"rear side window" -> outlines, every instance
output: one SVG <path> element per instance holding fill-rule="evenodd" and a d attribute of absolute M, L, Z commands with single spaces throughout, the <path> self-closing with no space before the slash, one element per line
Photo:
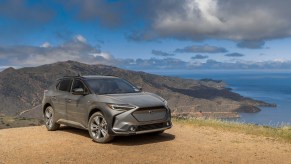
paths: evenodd
<path fill-rule="evenodd" d="M 61 91 L 65 91 L 69 92 L 71 87 L 72 81 L 72 79 L 63 79 L 59 84 L 59 90 Z"/>

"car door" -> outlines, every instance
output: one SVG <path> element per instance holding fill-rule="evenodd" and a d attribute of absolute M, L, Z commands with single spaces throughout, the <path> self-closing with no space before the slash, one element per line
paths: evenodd
<path fill-rule="evenodd" d="M 84 90 L 84 93 L 88 93 L 88 90 L 84 83 L 83 83 L 81 79 L 75 79 L 73 83 L 71 91 L 67 98 L 67 112 L 68 120 L 73 121 L 77 123 L 81 124 L 84 126 L 86 126 L 87 122 L 87 113 L 86 104 L 87 106 L 86 98 L 86 94 L 76 94 L 74 93 L 74 89 L 81 88 Z"/>
<path fill-rule="evenodd" d="M 65 78 L 61 80 L 57 88 L 57 91 L 55 95 L 53 96 L 52 97 L 52 101 L 54 102 L 54 106 L 56 117 L 59 119 L 66 119 L 67 121 L 67 98 L 70 93 L 70 91 L 73 79 L 71 78 Z"/>

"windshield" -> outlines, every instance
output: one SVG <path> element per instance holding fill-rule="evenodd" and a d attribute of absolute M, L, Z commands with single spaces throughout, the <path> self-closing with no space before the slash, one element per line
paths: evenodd
<path fill-rule="evenodd" d="M 103 78 L 105 79 L 99 78 L 101 79 L 88 79 L 86 80 L 91 89 L 97 94 L 110 94 L 129 93 L 134 93 L 139 92 L 139 89 L 138 89 L 134 86 L 128 82 L 122 79 L 116 78 Z"/>

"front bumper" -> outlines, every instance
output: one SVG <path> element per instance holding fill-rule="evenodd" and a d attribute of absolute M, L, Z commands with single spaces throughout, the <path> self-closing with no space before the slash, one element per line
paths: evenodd
<path fill-rule="evenodd" d="M 140 114 L 140 109 L 136 109 L 124 112 L 114 117 L 113 125 L 112 129 L 113 135 L 131 135 L 149 133 L 166 130 L 166 129 L 170 129 L 172 126 L 170 110 L 166 108 L 165 109 L 166 111 L 164 116 L 163 117 L 158 113 L 153 112 L 153 114 L 150 112 L 149 113 L 148 115 L 144 115 L 143 118 L 137 115 L 136 113 Z M 160 109 L 149 109 L 149 111 L 153 111 L 157 111 Z M 147 112 L 147 108 L 145 111 Z"/>

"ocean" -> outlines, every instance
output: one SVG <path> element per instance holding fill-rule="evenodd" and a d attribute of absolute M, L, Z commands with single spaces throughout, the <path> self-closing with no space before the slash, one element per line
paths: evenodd
<path fill-rule="evenodd" d="M 257 113 L 240 113 L 240 118 L 231 121 L 235 121 L 275 127 L 287 125 L 291 125 L 291 72 L 283 71 L 237 71 L 213 70 L 200 70 L 186 71 L 177 70 L 173 71 L 147 71 L 147 72 L 161 75 L 172 76 L 183 78 L 192 79 L 201 79 L 208 78 L 216 80 L 222 80 L 227 83 L 227 87 L 232 89 L 232 91 L 240 94 L 244 96 L 249 97 L 254 99 L 277 104 L 277 108 L 265 107 L 259 107 L 263 110 Z"/>

